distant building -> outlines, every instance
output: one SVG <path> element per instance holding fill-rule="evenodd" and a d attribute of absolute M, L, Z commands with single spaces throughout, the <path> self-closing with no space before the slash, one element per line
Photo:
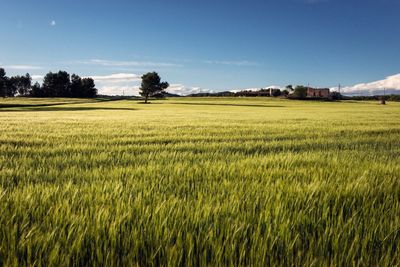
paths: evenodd
<path fill-rule="evenodd" d="M 328 98 L 330 94 L 330 89 L 328 88 L 312 88 L 308 87 L 307 90 L 307 97 L 312 98 Z"/>

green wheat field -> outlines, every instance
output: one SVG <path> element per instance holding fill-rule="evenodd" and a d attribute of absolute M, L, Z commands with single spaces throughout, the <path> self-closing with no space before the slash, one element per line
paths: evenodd
<path fill-rule="evenodd" d="M 400 266 L 400 103 L 389 102 L 385 107 L 376 102 L 308 102 L 263 98 L 172 98 L 145 105 L 136 100 L 39 99 L 16 98 L 0 100 L 0 266 L 231 266 Z"/>

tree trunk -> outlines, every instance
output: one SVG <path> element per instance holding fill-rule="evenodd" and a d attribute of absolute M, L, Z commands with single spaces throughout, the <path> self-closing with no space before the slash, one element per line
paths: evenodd
<path fill-rule="evenodd" d="M 145 97 L 145 104 L 149 103 L 148 102 L 148 94 L 146 94 Z"/>

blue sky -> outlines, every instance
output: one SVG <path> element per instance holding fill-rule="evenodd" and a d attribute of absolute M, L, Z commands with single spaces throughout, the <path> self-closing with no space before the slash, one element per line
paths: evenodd
<path fill-rule="evenodd" d="M 180 0 L 114 1 L 0 0 L 0 66 L 4 67 L 9 75 L 20 74 L 28 72 L 38 79 L 49 71 L 65 70 L 84 76 L 94 77 L 101 92 L 113 94 L 123 93 L 130 94 L 137 92 L 140 75 L 148 71 L 156 71 L 172 85 L 170 91 L 184 93 L 212 90 L 216 91 L 264 87 L 272 85 L 283 86 L 290 84 L 307 84 L 324 87 L 333 87 L 340 83 L 350 91 L 379 89 L 384 86 L 394 89 L 400 89 L 400 45 L 400 0 L 246 0 Z"/>

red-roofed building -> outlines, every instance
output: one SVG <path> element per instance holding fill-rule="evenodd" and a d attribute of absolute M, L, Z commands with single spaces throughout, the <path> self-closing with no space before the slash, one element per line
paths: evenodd
<path fill-rule="evenodd" d="M 307 88 L 307 97 L 312 98 L 328 98 L 330 94 L 330 89 L 328 88 L 309 88 L 311 87 Z"/>

